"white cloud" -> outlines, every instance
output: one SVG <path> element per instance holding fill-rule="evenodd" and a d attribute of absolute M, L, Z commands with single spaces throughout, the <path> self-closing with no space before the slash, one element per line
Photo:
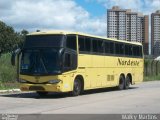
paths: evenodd
<path fill-rule="evenodd" d="M 75 1 L 69 0 L 13 0 L 1 0 L 0 3 L 0 20 L 1 20 L 8 24 L 13 26 L 16 30 L 26 29 L 30 31 L 34 31 L 38 29 L 42 30 L 45 29 L 59 29 L 76 31 L 85 32 L 92 34 L 103 35 L 101 36 L 106 36 L 106 28 L 105 17 L 97 18 L 91 18 L 89 13 L 83 8 L 81 6 L 77 5 Z"/>
<path fill-rule="evenodd" d="M 30 31 L 34 31 L 38 29 L 42 30 L 45 29 L 45 30 L 56 29 L 68 30 L 77 31 L 93 34 L 99 35 L 106 36 L 106 14 L 102 15 L 100 18 L 92 17 L 91 16 L 85 9 L 78 5 L 75 1 L 71 0 L 0 0 L 0 19 L 9 25 L 13 26 L 15 29 L 19 31 L 19 30 L 26 29 Z M 97 1 L 108 9 L 112 8 L 112 6 L 117 5 L 121 7 L 123 9 L 132 9 L 132 11 L 137 11 L 146 14 L 150 15 L 150 13 L 154 12 L 158 9 L 159 9 L 160 4 L 160 0 L 97 0 Z M 94 0 L 84 0 L 88 2 L 92 1 Z"/>
<path fill-rule="evenodd" d="M 154 12 L 159 9 L 160 9 L 160 0 L 97 0 L 97 2 L 101 3 L 103 5 L 108 9 L 111 9 L 113 5 L 114 6 L 119 6 L 123 9 L 130 9 L 135 12 L 141 12 L 145 14 L 149 14 L 148 15 Z"/>

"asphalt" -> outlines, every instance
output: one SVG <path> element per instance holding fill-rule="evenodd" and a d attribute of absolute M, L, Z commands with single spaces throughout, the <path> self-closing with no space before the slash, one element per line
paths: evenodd
<path fill-rule="evenodd" d="M 36 93 L 32 92 L 26 93 L 28 92 L 8 93 L 0 93 L 0 114 L 55 114 L 128 114 L 126 113 L 132 114 L 130 113 L 137 114 L 160 114 L 160 81 L 155 81 L 151 82 L 144 82 L 140 84 L 131 86 L 131 88 L 127 90 L 125 90 L 119 91 L 114 88 L 101 89 L 97 90 L 93 90 L 87 91 L 82 95 L 75 97 L 71 97 L 67 94 L 51 93 L 47 96 L 45 97 L 39 97 Z"/>

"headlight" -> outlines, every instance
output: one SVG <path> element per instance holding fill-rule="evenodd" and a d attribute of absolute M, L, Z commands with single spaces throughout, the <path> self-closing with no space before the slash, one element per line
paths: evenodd
<path fill-rule="evenodd" d="M 60 82 L 62 80 L 49 80 L 48 83 L 52 84 L 56 84 Z"/>
<path fill-rule="evenodd" d="M 22 83 L 27 83 L 27 81 L 23 79 L 19 79 L 19 82 Z"/>

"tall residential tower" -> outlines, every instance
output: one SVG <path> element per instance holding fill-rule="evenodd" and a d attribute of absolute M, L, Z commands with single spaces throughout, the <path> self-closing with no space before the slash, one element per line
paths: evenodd
<path fill-rule="evenodd" d="M 155 11 L 157 12 L 151 14 L 151 46 L 152 50 L 151 48 L 152 52 L 151 50 L 152 53 L 155 57 L 160 56 L 160 10 Z"/>
<path fill-rule="evenodd" d="M 148 54 L 148 20 L 149 17 L 139 13 L 133 12 L 131 12 L 131 9 L 121 9 L 117 6 L 113 6 L 112 9 L 108 9 L 107 12 L 107 37 L 111 38 L 115 38 L 121 40 L 133 41 L 137 42 L 141 42 L 144 46 L 144 53 L 147 54 Z"/>

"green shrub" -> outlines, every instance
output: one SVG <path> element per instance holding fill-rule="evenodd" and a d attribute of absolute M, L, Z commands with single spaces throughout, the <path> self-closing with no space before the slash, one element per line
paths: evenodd
<path fill-rule="evenodd" d="M 155 62 L 154 59 L 145 59 L 144 64 L 144 81 L 145 81 L 160 80 L 160 61 L 159 64 L 156 60 Z"/>
<path fill-rule="evenodd" d="M 160 80 L 160 74 L 156 76 L 144 76 L 144 81 L 151 81 L 156 80 Z"/>
<path fill-rule="evenodd" d="M 16 77 L 16 67 L 13 67 L 10 62 L 11 54 L 9 53 L 5 54 L 2 54 L 0 57 L 0 88 L 2 89 L 8 87 L 15 88 L 13 87 L 17 86 Z"/>

